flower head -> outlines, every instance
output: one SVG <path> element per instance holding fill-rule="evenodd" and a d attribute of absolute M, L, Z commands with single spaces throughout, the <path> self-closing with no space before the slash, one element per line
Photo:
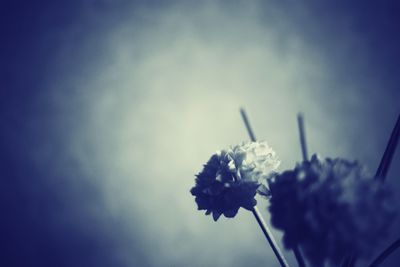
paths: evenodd
<path fill-rule="evenodd" d="M 283 240 L 286 248 L 290 249 L 299 244 L 305 255 L 314 266 L 322 266 L 325 259 L 338 266 L 342 259 L 352 253 L 358 257 L 367 257 L 372 253 L 375 246 L 386 234 L 395 214 L 395 208 L 393 204 L 392 195 L 389 189 L 372 178 L 359 163 L 340 159 L 328 159 L 322 160 L 315 156 L 309 161 L 305 161 L 292 170 L 286 171 L 269 180 L 269 184 L 271 196 L 269 209 L 271 213 L 271 222 L 275 227 L 284 231 Z"/>
<path fill-rule="evenodd" d="M 192 195 L 194 195 L 199 210 L 206 210 L 206 214 L 212 214 L 215 221 L 223 214 L 227 217 L 234 217 L 237 213 L 240 207 L 251 210 L 256 203 L 255 196 L 259 187 L 264 179 L 265 181 L 279 165 L 274 151 L 268 146 L 266 142 L 247 142 L 240 145 L 234 146 L 226 150 L 219 151 L 213 155 L 196 178 L 196 184 L 191 190 Z"/>

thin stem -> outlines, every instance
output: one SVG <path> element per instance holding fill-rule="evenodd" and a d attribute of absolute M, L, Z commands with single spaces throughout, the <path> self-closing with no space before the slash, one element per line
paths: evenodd
<path fill-rule="evenodd" d="M 306 265 L 302 255 L 299 247 L 297 246 L 296 245 L 293 249 L 294 254 L 299 266 L 300 267 L 306 267 Z"/>
<path fill-rule="evenodd" d="M 400 238 L 393 243 L 378 256 L 369 266 L 370 267 L 376 267 L 378 266 L 389 256 L 397 249 L 400 248 Z"/>
<path fill-rule="evenodd" d="M 246 113 L 244 109 L 242 107 L 240 110 L 241 115 L 247 130 L 251 141 L 255 142 L 256 140 L 256 138 L 253 131 L 251 127 Z"/>
<path fill-rule="evenodd" d="M 304 118 L 302 114 L 303 113 L 298 113 L 297 118 L 299 133 L 299 137 L 301 146 L 301 150 L 303 158 L 303 161 L 307 161 L 308 159 L 307 145 L 306 140 L 304 122 Z M 298 263 L 299 267 L 304 267 L 306 266 L 299 247 L 295 246 L 293 249 L 296 259 Z"/>
<path fill-rule="evenodd" d="M 303 159 L 303 161 L 307 161 L 308 159 L 308 154 L 306 140 L 305 134 L 304 119 L 303 115 L 300 113 L 298 113 L 297 118 L 298 123 L 299 135 L 300 140 L 301 148 Z"/>
<path fill-rule="evenodd" d="M 380 163 L 375 175 L 375 179 L 379 179 L 382 183 L 384 182 L 397 146 L 400 135 L 400 114 L 392 131 L 391 135 Z M 392 253 L 398 248 L 400 247 L 400 239 L 398 239 L 385 250 L 371 263 L 369 267 L 374 267 L 378 266 Z"/>
<path fill-rule="evenodd" d="M 375 179 L 379 179 L 383 183 L 385 179 L 392 160 L 398 141 L 400 134 L 400 115 L 397 120 L 396 124 L 392 132 L 386 148 L 381 160 L 380 164 L 375 175 Z M 344 262 L 343 265 L 345 267 L 354 267 L 357 259 L 355 255 L 350 255 L 352 256 L 347 257 Z"/>
<path fill-rule="evenodd" d="M 283 254 L 279 248 L 273 236 L 266 223 L 258 209 L 256 205 L 252 208 L 252 212 L 255 217 L 269 244 L 278 260 L 282 267 L 289 267 L 289 266 Z M 247 130 L 249 134 L 251 141 L 255 142 L 257 140 L 256 139 L 251 127 L 245 111 L 242 107 L 240 110 L 241 114 Z"/>
<path fill-rule="evenodd" d="M 296 245 L 293 249 L 294 256 L 296 257 L 297 263 L 299 266 L 300 267 L 306 267 L 306 264 L 304 260 L 303 255 L 301 255 L 301 252 L 299 247 L 297 246 Z"/>
<path fill-rule="evenodd" d="M 288 263 L 287 262 L 277 244 L 273 236 L 266 223 L 261 214 L 256 206 L 254 206 L 252 210 L 253 214 L 255 217 L 267 240 L 273 251 L 278 260 L 282 267 L 289 267 Z"/>
<path fill-rule="evenodd" d="M 393 129 L 389 140 L 385 151 L 383 155 L 379 166 L 376 173 L 375 178 L 379 179 L 383 182 L 385 179 L 393 157 L 395 152 L 396 148 L 400 135 L 400 115 L 399 115 L 396 123 Z"/>

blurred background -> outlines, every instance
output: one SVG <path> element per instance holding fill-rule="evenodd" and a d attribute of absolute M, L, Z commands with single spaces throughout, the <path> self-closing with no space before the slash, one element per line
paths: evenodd
<path fill-rule="evenodd" d="M 108 266 L 113 267 L 152 266 L 222 266 L 279 266 L 251 213 L 241 210 L 234 219 L 221 218 L 217 223 L 199 211 L 189 191 L 194 184 L 194 176 L 216 150 L 248 140 L 248 136 L 240 117 L 239 108 L 245 107 L 258 139 L 266 140 L 274 148 L 282 162 L 280 169 L 292 168 L 301 157 L 295 114 L 300 111 L 304 113 L 309 151 L 332 157 L 341 157 L 360 160 L 374 173 L 400 110 L 400 18 L 398 1 L 319 1 L 315 0 L 217 1 L 135 1 L 121 0 L 19 1 L 0 2 L 0 160 L 0 266 Z M 386 182 L 400 192 L 400 153 L 396 153 Z M 381 249 L 400 236 L 398 221 Z M 398 251 L 382 266 L 398 266 L 400 255 Z M 268 219 L 267 201 L 259 200 L 259 208 Z M 296 266 L 291 251 L 286 251 L 289 262 Z M 280 242 L 281 233 L 273 232 Z"/>

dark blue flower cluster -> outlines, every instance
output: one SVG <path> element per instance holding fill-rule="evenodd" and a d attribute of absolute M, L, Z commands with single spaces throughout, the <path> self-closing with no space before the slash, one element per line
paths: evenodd
<path fill-rule="evenodd" d="M 204 167 L 203 171 L 196 176 L 196 186 L 191 189 L 191 193 L 195 196 L 195 200 L 199 210 L 206 210 L 207 215 L 212 214 L 215 221 L 223 214 L 227 217 L 234 217 L 237 213 L 240 207 L 250 210 L 256 203 L 255 197 L 257 189 L 259 185 L 257 182 L 240 180 L 241 181 L 236 181 L 233 173 L 223 166 L 222 167 L 217 155 L 213 155 Z"/>
<path fill-rule="evenodd" d="M 338 267 L 344 257 L 351 255 L 368 258 L 387 232 L 395 216 L 395 211 L 393 195 L 389 189 L 369 176 L 360 164 L 342 159 L 328 159 L 322 160 L 314 155 L 311 160 L 303 162 L 296 166 L 294 170 L 286 171 L 269 180 L 269 188 L 271 196 L 269 209 L 273 226 L 284 232 L 283 240 L 286 248 L 292 249 L 296 246 L 300 246 L 309 262 L 314 266 L 322 266 L 326 260 Z"/>
<path fill-rule="evenodd" d="M 218 152 L 212 156 L 203 169 L 196 177 L 196 184 L 191 190 L 191 194 L 195 196 L 195 200 L 199 210 L 206 210 L 207 215 L 212 213 L 215 222 L 222 214 L 227 217 L 234 217 L 237 213 L 240 207 L 250 210 L 256 205 L 255 195 L 263 180 L 264 182 L 278 166 L 280 162 L 276 159 L 275 152 L 264 142 L 248 142 L 237 146 L 224 150 Z"/>

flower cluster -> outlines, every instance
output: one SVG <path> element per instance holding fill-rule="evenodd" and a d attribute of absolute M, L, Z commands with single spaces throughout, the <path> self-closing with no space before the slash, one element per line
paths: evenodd
<path fill-rule="evenodd" d="M 219 151 L 211 157 L 202 170 L 196 177 L 196 184 L 191 190 L 192 195 L 194 195 L 199 210 L 206 210 L 207 215 L 212 213 L 215 222 L 222 214 L 227 217 L 234 217 L 237 213 L 240 207 L 251 210 L 256 203 L 255 196 L 259 187 L 276 169 L 280 163 L 277 159 L 274 151 L 268 146 L 266 142 L 248 142 L 235 146 L 225 150 Z"/>
<path fill-rule="evenodd" d="M 273 226 L 284 231 L 283 241 L 286 248 L 291 249 L 299 245 L 307 258 L 313 266 L 322 266 L 326 259 L 333 264 L 338 266 L 343 258 L 351 254 L 361 258 L 370 256 L 377 244 L 387 233 L 395 215 L 395 209 L 393 203 L 391 191 L 368 175 L 360 164 L 342 159 L 328 159 L 322 160 L 314 155 L 310 161 L 305 161 L 296 166 L 294 170 L 285 171 L 269 180 L 271 221 Z"/>

